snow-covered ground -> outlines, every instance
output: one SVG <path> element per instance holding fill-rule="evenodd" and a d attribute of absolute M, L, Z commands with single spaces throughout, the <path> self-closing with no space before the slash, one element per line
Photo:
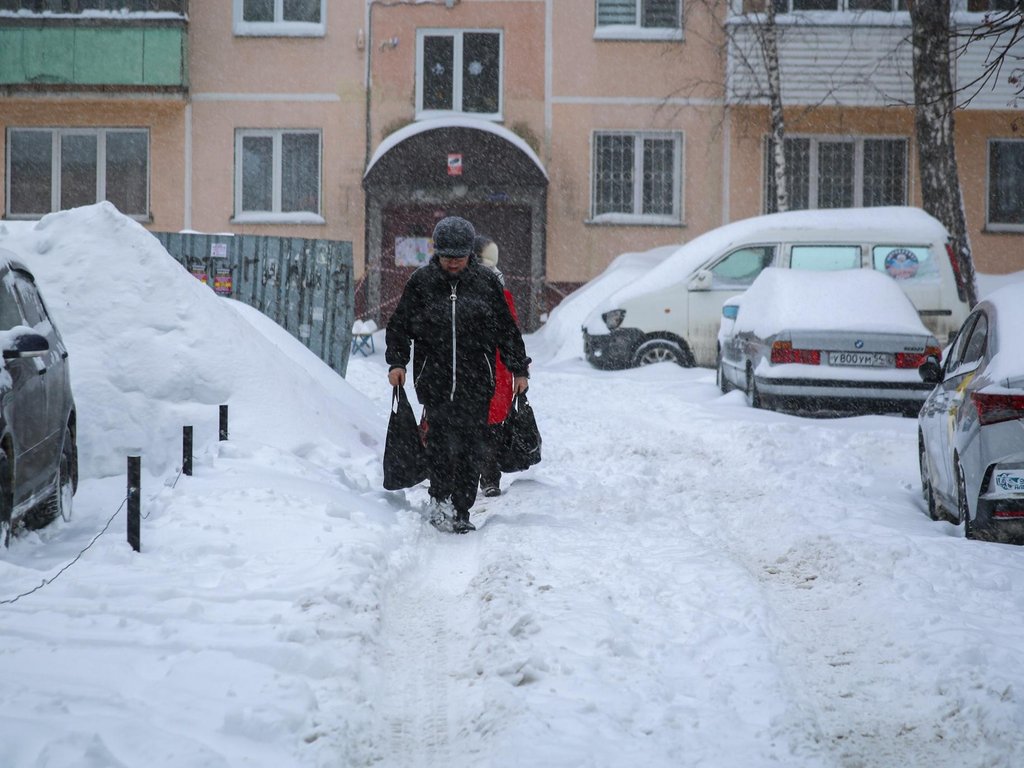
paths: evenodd
<path fill-rule="evenodd" d="M 103 204 L 47 217 L 39 225 L 0 223 L 0 246 L 18 249 L 35 272 L 68 344 L 80 416 L 83 475 L 72 520 L 20 536 L 0 558 L 0 761 L 4 768 L 452 767 L 569 766 L 951 768 L 1024 765 L 1024 673 L 1018 653 L 1024 631 L 1024 550 L 961 540 L 957 527 L 929 521 L 920 497 L 914 420 L 877 416 L 820 421 L 748 409 L 739 393 L 720 395 L 712 371 L 663 365 L 622 372 L 597 372 L 571 352 L 587 298 L 580 297 L 527 341 L 535 361 L 530 394 L 544 438 L 544 461 L 527 472 L 505 477 L 505 495 L 477 503 L 475 535 L 438 534 L 422 518 L 425 488 L 391 494 L 380 489 L 380 457 L 390 396 L 382 354 L 354 358 L 343 381 L 292 338 L 243 305 L 219 299 L 174 264 L 140 227 Z M 133 554 L 124 537 L 124 455 L 144 457 L 142 551 Z M 180 427 L 196 425 L 195 473 L 179 477 Z M 216 441 L 219 403 L 231 405 L 230 440 Z"/>

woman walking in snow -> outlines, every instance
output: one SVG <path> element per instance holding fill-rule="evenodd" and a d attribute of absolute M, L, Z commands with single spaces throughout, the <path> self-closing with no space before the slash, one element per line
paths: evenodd
<path fill-rule="evenodd" d="M 426 445 L 433 519 L 453 516 L 452 530 L 460 534 L 476 529 L 468 517 L 476 498 L 490 404 L 495 390 L 495 356 L 498 351 L 513 377 L 512 390 L 517 393 L 527 390 L 529 361 L 520 331 L 504 297 L 501 284 L 494 273 L 480 264 L 473 252 L 475 229 L 466 219 L 452 216 L 440 220 L 433 231 L 434 255 L 429 263 L 412 274 L 385 331 L 390 386 L 404 386 L 411 356 L 413 364 L 413 384 L 420 403 L 424 406 L 428 432 Z"/>

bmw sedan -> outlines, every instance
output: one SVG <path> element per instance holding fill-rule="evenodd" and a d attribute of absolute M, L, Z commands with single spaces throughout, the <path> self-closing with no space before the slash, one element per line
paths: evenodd
<path fill-rule="evenodd" d="M 7 249 L 0 249 L 0 451 L 0 545 L 7 545 L 12 528 L 20 524 L 33 528 L 46 525 L 58 516 L 69 517 L 78 474 L 76 434 L 76 414 L 70 383 L 67 350 L 47 311 L 31 273 Z"/>
<path fill-rule="evenodd" d="M 941 363 L 936 355 L 919 370 L 923 380 L 934 387 L 918 416 L 920 472 L 923 492 L 931 518 L 962 524 L 966 538 L 1021 542 L 1024 538 L 1024 330 L 1024 283 L 1005 285 L 980 302 L 968 316 Z"/>
<path fill-rule="evenodd" d="M 750 406 L 807 412 L 897 413 L 915 416 L 931 388 L 918 377 L 917 368 L 929 355 L 940 354 L 939 343 L 922 323 L 913 304 L 891 277 L 869 270 L 814 271 L 768 267 L 764 269 L 744 293 L 725 302 L 719 333 L 718 380 L 723 393 L 735 387 L 744 391 Z"/>

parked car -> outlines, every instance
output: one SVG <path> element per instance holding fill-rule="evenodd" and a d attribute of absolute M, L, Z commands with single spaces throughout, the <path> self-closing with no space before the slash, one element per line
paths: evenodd
<path fill-rule="evenodd" d="M 940 222 L 917 207 L 892 207 L 798 211 L 765 215 L 727 224 L 692 240 L 632 284 L 618 290 L 594 310 L 582 326 L 586 359 L 597 367 L 611 370 L 669 360 L 684 365 L 715 366 L 718 353 L 716 341 L 723 301 L 749 287 L 765 267 L 776 267 L 829 271 L 858 268 L 889 276 L 910 298 L 930 332 L 944 342 L 951 338 L 969 312 L 965 287 L 951 249 L 949 234 Z"/>
<path fill-rule="evenodd" d="M 923 324 L 913 304 L 895 281 L 877 271 L 857 269 L 829 272 L 820 272 L 770 267 L 762 271 L 747 291 L 725 302 L 719 336 L 721 352 L 718 365 L 718 380 L 723 393 L 735 387 L 744 391 L 750 406 L 788 410 L 875 412 L 916 415 L 931 388 L 919 378 L 917 368 L 928 356 L 942 353 L 937 340 Z"/>
<path fill-rule="evenodd" d="M 69 517 L 78 477 L 75 407 L 71 390 L 67 350 L 48 312 L 32 275 L 9 250 L 0 249 L 0 418 L 0 543 L 7 545 L 12 528 L 19 524 L 32 528 L 43 527 L 58 516 Z"/>
<path fill-rule="evenodd" d="M 978 304 L 966 320 L 941 365 L 938 356 L 930 358 L 920 371 L 921 378 L 934 387 L 918 416 L 920 469 L 922 489 L 931 518 L 964 524 L 965 537 L 1021 541 L 1024 537 L 1024 334 L 1024 282 L 999 288 Z"/>

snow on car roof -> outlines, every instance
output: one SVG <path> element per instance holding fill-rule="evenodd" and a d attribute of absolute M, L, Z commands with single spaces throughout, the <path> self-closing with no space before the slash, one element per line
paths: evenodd
<path fill-rule="evenodd" d="M 864 231 L 870 230 L 876 238 L 902 242 L 923 237 L 932 242 L 944 242 L 948 235 L 942 223 L 919 208 L 899 206 L 864 208 L 790 211 L 753 217 L 726 224 L 703 234 L 683 245 L 663 262 L 637 281 L 613 294 L 600 310 L 614 308 L 639 295 L 668 286 L 688 277 L 709 258 L 735 245 L 756 240 L 767 242 L 789 240 L 808 231 L 817 231 L 823 242 L 861 237 Z"/>
<path fill-rule="evenodd" d="M 764 270 L 737 302 L 740 307 L 734 326 L 734 332 L 751 332 L 762 338 L 784 330 L 816 330 L 827 331 L 853 329 L 869 332 L 929 335 L 912 303 L 896 282 L 886 275 L 873 270 L 859 269 L 824 272 L 771 267 Z"/>

